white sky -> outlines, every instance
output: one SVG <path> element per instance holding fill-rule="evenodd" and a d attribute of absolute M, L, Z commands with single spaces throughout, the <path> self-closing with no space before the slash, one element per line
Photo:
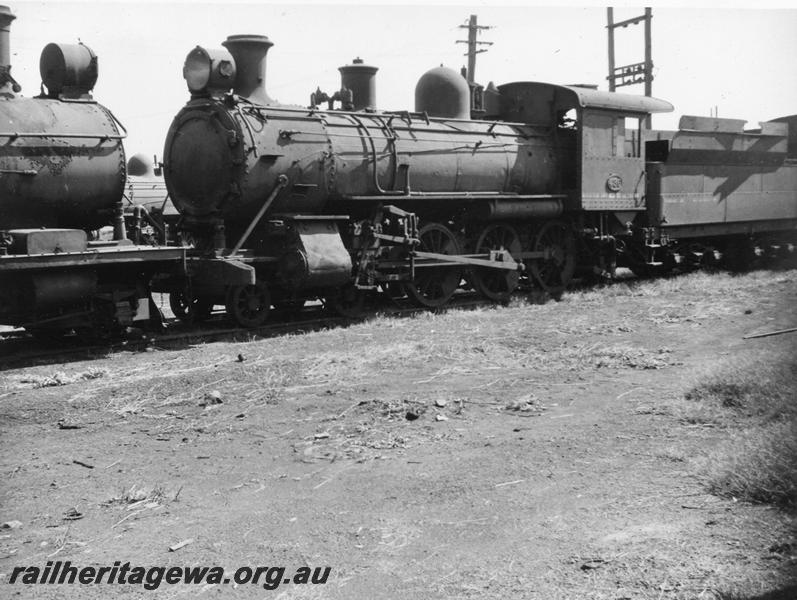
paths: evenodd
<path fill-rule="evenodd" d="M 358 56 L 380 69 L 377 75 L 377 103 L 380 109 L 413 109 L 415 83 L 426 70 L 441 64 L 458 70 L 466 63 L 465 46 L 454 41 L 467 38 L 467 30 L 457 28 L 476 13 L 480 24 L 493 26 L 479 37 L 495 44 L 478 57 L 476 73 L 479 83 L 532 80 L 556 83 L 594 83 L 606 90 L 607 58 L 606 9 L 598 5 L 546 7 L 505 1 L 503 6 L 482 2 L 469 5 L 437 1 L 393 6 L 382 3 L 337 4 L 333 3 L 296 4 L 211 2 L 89 2 L 2 0 L 17 16 L 11 27 L 12 71 L 27 97 L 38 94 L 40 79 L 38 66 L 41 49 L 49 42 L 75 43 L 80 39 L 99 55 L 99 78 L 94 98 L 110 108 L 128 129 L 127 153 L 161 154 L 166 133 L 172 118 L 189 97 L 181 73 L 185 55 L 196 45 L 217 49 L 229 34 L 266 34 L 275 44 L 269 53 L 267 91 L 280 102 L 306 105 L 317 86 L 330 93 L 339 88 L 338 67 Z M 717 105 L 720 116 L 746 119 L 752 127 L 762 120 L 797 113 L 797 8 L 746 9 L 742 3 L 724 2 L 723 7 L 681 8 L 653 4 L 653 95 L 675 104 L 675 114 L 654 117 L 654 128 L 675 128 L 681 114 L 706 115 Z M 643 25 L 617 30 L 617 66 L 643 61 Z M 615 21 L 643 14 L 644 9 L 616 3 Z M 619 89 L 642 94 L 642 85 Z"/>

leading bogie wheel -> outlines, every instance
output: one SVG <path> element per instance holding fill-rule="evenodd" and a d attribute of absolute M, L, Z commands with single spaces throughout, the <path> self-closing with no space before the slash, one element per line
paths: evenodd
<path fill-rule="evenodd" d="M 280 312 L 285 315 L 293 316 L 299 313 L 304 307 L 306 303 L 306 299 L 287 298 L 284 297 L 280 298 L 276 298 L 272 299 L 273 310 Z"/>
<path fill-rule="evenodd" d="M 326 306 L 336 315 L 349 319 L 361 319 L 365 314 L 366 291 L 358 288 L 351 284 L 349 284 L 327 297 L 325 301 Z"/>
<path fill-rule="evenodd" d="M 406 293 L 416 305 L 426 308 L 437 308 L 448 302 L 458 288 L 462 279 L 462 268 L 457 266 L 416 267 L 415 280 L 405 286 Z M 447 227 L 438 223 L 430 223 L 420 228 L 419 237 L 420 243 L 417 249 L 420 251 L 440 254 L 457 255 L 461 254 L 460 246 L 453 232 Z"/>
<path fill-rule="evenodd" d="M 533 251 L 545 253 L 544 257 L 530 260 L 528 267 L 533 279 L 546 291 L 552 295 L 558 295 L 562 293 L 572 280 L 576 264 L 576 242 L 572 230 L 567 224 L 557 221 L 551 221 L 544 224 L 534 238 Z"/>
<path fill-rule="evenodd" d="M 198 323 L 208 320 L 211 316 L 213 305 L 212 301 L 199 297 L 194 296 L 187 288 L 180 288 L 169 292 L 169 303 L 172 313 L 182 322 L 188 324 Z"/>
<path fill-rule="evenodd" d="M 507 302 L 518 285 L 520 277 L 518 270 L 508 270 L 485 267 L 474 267 L 472 271 L 472 282 L 476 291 L 486 298 L 498 302 Z M 508 225 L 502 224 L 492 224 L 485 228 L 479 237 L 475 247 L 475 254 L 487 254 L 491 251 L 505 251 L 516 257 L 521 251 L 521 242 L 518 234 L 515 229 Z"/>
<path fill-rule="evenodd" d="M 396 302 L 406 298 L 406 290 L 404 285 L 398 281 L 393 281 L 389 282 L 384 282 L 380 284 L 381 293 L 390 300 Z"/>
<path fill-rule="evenodd" d="M 255 328 L 263 325 L 268 317 L 271 301 L 269 292 L 265 284 L 257 283 L 253 285 L 240 285 L 229 287 L 226 298 L 226 311 L 236 324 L 248 328 Z"/>

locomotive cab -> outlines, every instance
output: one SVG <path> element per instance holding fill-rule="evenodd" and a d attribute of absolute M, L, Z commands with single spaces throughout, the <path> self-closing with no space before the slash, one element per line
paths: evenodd
<path fill-rule="evenodd" d="M 508 120 L 545 125 L 555 129 L 558 148 L 566 155 L 563 164 L 568 166 L 562 173 L 562 186 L 568 193 L 566 210 L 640 212 L 644 211 L 644 181 L 645 163 L 641 124 L 643 119 L 652 113 L 673 111 L 672 104 L 659 99 L 601 91 L 581 86 L 563 86 L 534 82 L 517 82 L 499 86 L 503 104 L 502 117 Z M 627 215 L 622 215 L 621 222 L 625 222 Z"/>

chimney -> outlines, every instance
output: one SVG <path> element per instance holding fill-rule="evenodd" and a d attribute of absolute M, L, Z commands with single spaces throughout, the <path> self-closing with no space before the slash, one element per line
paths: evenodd
<path fill-rule="evenodd" d="M 0 5 L 0 93 L 6 93 L 12 91 L 16 92 L 20 91 L 19 87 L 10 75 L 11 66 L 10 55 L 10 27 L 11 23 L 16 17 L 10 10 L 9 6 Z"/>
<path fill-rule="evenodd" d="M 266 92 L 266 69 L 267 63 L 266 56 L 269 49 L 273 44 L 266 36 L 258 35 L 231 35 L 221 44 L 226 47 L 235 60 L 237 73 L 233 90 L 235 94 L 246 98 L 254 103 L 266 105 L 273 102 Z"/>

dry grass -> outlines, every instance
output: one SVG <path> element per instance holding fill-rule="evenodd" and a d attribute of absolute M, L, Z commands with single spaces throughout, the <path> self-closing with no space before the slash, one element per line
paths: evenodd
<path fill-rule="evenodd" d="M 742 277 L 730 275 L 724 272 L 712 273 L 703 271 L 652 280 L 633 280 L 625 282 L 616 282 L 608 286 L 591 288 L 580 291 L 569 292 L 563 296 L 562 302 L 579 304 L 585 301 L 602 301 L 608 298 L 637 297 L 656 297 L 673 294 L 690 295 L 694 294 L 706 297 L 722 297 L 730 293 L 734 293 L 759 290 L 763 284 L 789 284 L 793 279 L 792 272 L 777 272 L 762 270 L 747 273 Z"/>
<path fill-rule="evenodd" d="M 762 283 L 792 284 L 794 276 L 764 272 L 748 274 L 744 278 L 698 273 L 656 281 L 622 282 L 589 291 L 566 293 L 561 302 L 539 303 L 514 299 L 509 307 L 418 314 L 408 320 L 382 316 L 348 328 L 316 332 L 310 337 L 295 335 L 232 345 L 216 344 L 198 349 L 199 360 L 190 354 L 153 356 L 161 368 L 154 370 L 151 365 L 113 369 L 79 394 L 81 400 L 110 398 L 105 408 L 123 413 L 198 403 L 206 391 L 219 389 L 224 399 L 242 398 L 251 403 L 278 404 L 287 398 L 323 390 L 324 386 L 340 391 L 392 380 L 412 372 L 411 383 L 483 377 L 485 381 L 508 380 L 518 374 L 533 373 L 536 379 L 553 375 L 560 382 L 562 373 L 660 369 L 679 365 L 668 348 L 624 336 L 654 324 L 699 321 L 732 310 L 739 312 L 738 303 L 727 302 L 728 291 L 760 291 Z M 668 297 L 675 294 L 680 299 L 668 304 L 661 303 L 642 317 L 622 314 L 619 319 L 604 321 L 595 318 L 595 309 L 636 297 Z M 110 390 L 134 387 L 139 393 L 110 395 Z M 52 374 L 45 372 L 31 385 L 49 384 Z M 599 342 L 585 341 L 583 335 L 602 335 Z M 57 386 L 67 379 L 52 379 Z M 240 362 L 235 359 L 240 354 L 246 359 Z"/>
<path fill-rule="evenodd" d="M 17 380 L 16 388 L 31 388 L 35 389 L 47 387 L 55 387 L 68 385 L 73 383 L 101 378 L 107 375 L 106 370 L 90 368 L 88 370 L 80 372 L 68 373 L 61 371 L 49 374 L 38 375 L 37 374 L 12 378 Z"/>
<path fill-rule="evenodd" d="M 763 421 L 779 421 L 793 419 L 797 413 L 797 404 L 793 398 L 797 388 L 797 344 L 790 344 L 781 351 L 758 354 L 752 352 L 721 363 L 703 376 L 695 386 L 686 393 L 686 399 L 700 403 L 702 407 L 720 419 L 730 413 L 725 409 L 731 409 L 731 416 L 754 417 Z"/>
<path fill-rule="evenodd" d="M 752 593 L 744 591 L 738 591 L 718 592 L 712 600 L 793 600 L 797 597 L 797 584 L 793 585 L 788 585 L 780 589 L 767 591 L 760 593 Z"/>
<path fill-rule="evenodd" d="M 714 454 L 717 463 L 711 468 L 708 488 L 712 493 L 746 500 L 750 502 L 772 504 L 791 510 L 797 510 L 797 422 L 787 422 L 758 427 L 737 433 Z"/>
<path fill-rule="evenodd" d="M 230 465 L 230 478 L 247 469 L 235 457 L 261 451 L 275 462 L 274 473 L 307 473 L 312 492 L 302 484 L 296 504 L 316 493 L 332 499 L 317 526 L 324 539 L 343 539 L 349 523 L 337 494 L 335 476 L 347 469 L 369 499 L 362 520 L 382 519 L 378 463 L 357 473 L 360 463 L 404 454 L 407 460 L 395 460 L 395 480 L 431 494 L 428 503 L 446 507 L 447 532 L 422 560 L 429 566 L 407 590 L 427 588 L 445 597 L 640 598 L 655 600 L 772 600 L 789 597 L 761 595 L 771 589 L 779 563 L 763 562 L 767 541 L 724 547 L 759 526 L 743 520 L 756 510 L 723 513 L 712 529 L 686 529 L 679 520 L 702 511 L 679 511 L 679 481 L 690 468 L 697 440 L 729 438 L 707 458 L 707 481 L 715 493 L 761 502 L 793 503 L 795 456 L 794 406 L 788 401 L 794 388 L 794 368 L 783 359 L 788 349 L 761 355 L 736 353 L 740 340 L 727 337 L 729 346 L 682 348 L 687 331 L 702 337 L 728 313 L 736 320 L 733 331 L 768 330 L 771 311 L 759 315 L 759 307 L 782 290 L 794 294 L 797 271 L 785 278 L 770 274 L 749 274 L 743 278 L 698 274 L 658 281 L 626 282 L 582 293 L 567 293 L 560 303 L 513 300 L 508 307 L 420 314 L 410 318 L 379 317 L 345 328 L 238 343 L 216 343 L 180 350 L 109 358 L 104 376 L 27 393 L 34 400 L 63 398 L 99 422 L 102 411 L 118 413 L 85 433 L 97 436 L 101 428 L 147 432 L 140 447 L 130 446 L 129 472 L 103 505 L 114 530 L 144 540 L 142 530 L 214 504 L 231 519 L 263 501 L 190 497 L 191 487 L 226 485 L 225 472 L 218 468 L 219 484 L 192 479 L 192 469 L 210 469 L 211 463 L 163 461 L 167 481 L 186 480 L 186 502 L 174 506 L 181 489 L 154 487 L 149 463 L 133 463 L 156 448 L 174 447 L 175 457 L 213 454 L 213 463 Z M 583 394 L 598 396 L 596 408 L 615 401 L 610 430 L 580 437 L 592 415 L 572 427 L 544 415 L 574 417 L 563 410 Z M 605 519 L 623 531 L 636 519 L 653 523 L 596 555 L 597 544 L 578 533 Z M 735 352 L 732 361 L 702 374 L 684 402 L 681 362 L 727 350 Z M 508 493 L 527 485 L 542 499 L 552 498 L 544 510 L 573 516 L 558 522 L 525 510 L 527 500 Z M 523 566 L 523 556 L 538 557 L 561 537 L 561 544 L 583 554 L 571 565 L 555 552 L 541 559 L 543 577 Z M 479 509 L 484 477 L 507 471 L 502 485 L 527 476 L 523 485 L 498 488 L 494 507 Z M 581 499 L 585 479 L 606 466 L 606 496 Z M 507 535 L 514 547 L 504 546 L 502 531 L 540 519 L 540 541 Z M 711 426 L 672 431 L 673 419 L 636 416 L 679 413 Z M 452 465 L 450 474 L 414 464 L 419 456 L 429 465 L 445 464 L 458 449 L 472 464 Z M 375 529 L 380 552 L 393 549 L 400 533 Z M 587 452 L 587 444 L 606 433 L 610 455 Z M 461 558 L 477 568 L 442 568 L 438 553 L 443 548 L 453 563 Z M 53 367 L 37 367 L 26 388 L 53 377 Z M 454 531 L 458 513 L 491 516 Z M 616 451 L 641 464 L 623 473 L 611 455 Z M 783 345 L 786 336 L 748 342 L 751 349 Z M 617 486 L 617 509 L 609 485 L 614 477 L 633 484 Z M 132 528 L 133 521 L 159 513 L 165 517 Z M 219 392 L 221 404 L 203 405 L 205 394 Z M 67 375 L 85 373 L 86 366 L 70 365 Z M 579 566 L 599 556 L 594 569 L 580 570 Z M 406 493 L 410 506 L 427 498 Z M 433 522 L 421 513 L 412 526 Z M 257 469 L 271 469 L 269 461 L 258 460 Z M 425 479 L 428 474 L 444 473 L 437 482 Z M 0 383 L 12 392 L 21 382 Z M 285 513 L 277 502 L 274 523 Z M 456 469 L 469 469 L 460 482 Z M 571 483 L 579 501 L 568 497 Z M 627 488 L 647 492 L 629 496 Z M 405 556 L 421 556 L 409 547 Z"/>
<path fill-rule="evenodd" d="M 148 502 L 159 503 L 163 502 L 166 494 L 164 488 L 159 485 L 150 487 L 146 486 L 138 486 L 134 484 L 129 488 L 123 489 L 119 495 L 107 501 L 106 505 L 118 504 L 125 505 L 136 505 Z"/>
<path fill-rule="evenodd" d="M 797 351 L 797 342 L 785 339 L 776 349 L 761 353 L 750 353 L 720 364 L 702 376 L 686 395 L 686 399 L 694 404 L 687 409 L 687 421 L 725 426 L 730 430 L 729 438 L 709 454 L 702 469 L 706 477 L 709 490 L 713 493 L 757 503 L 769 503 L 788 510 L 797 510 Z"/>

